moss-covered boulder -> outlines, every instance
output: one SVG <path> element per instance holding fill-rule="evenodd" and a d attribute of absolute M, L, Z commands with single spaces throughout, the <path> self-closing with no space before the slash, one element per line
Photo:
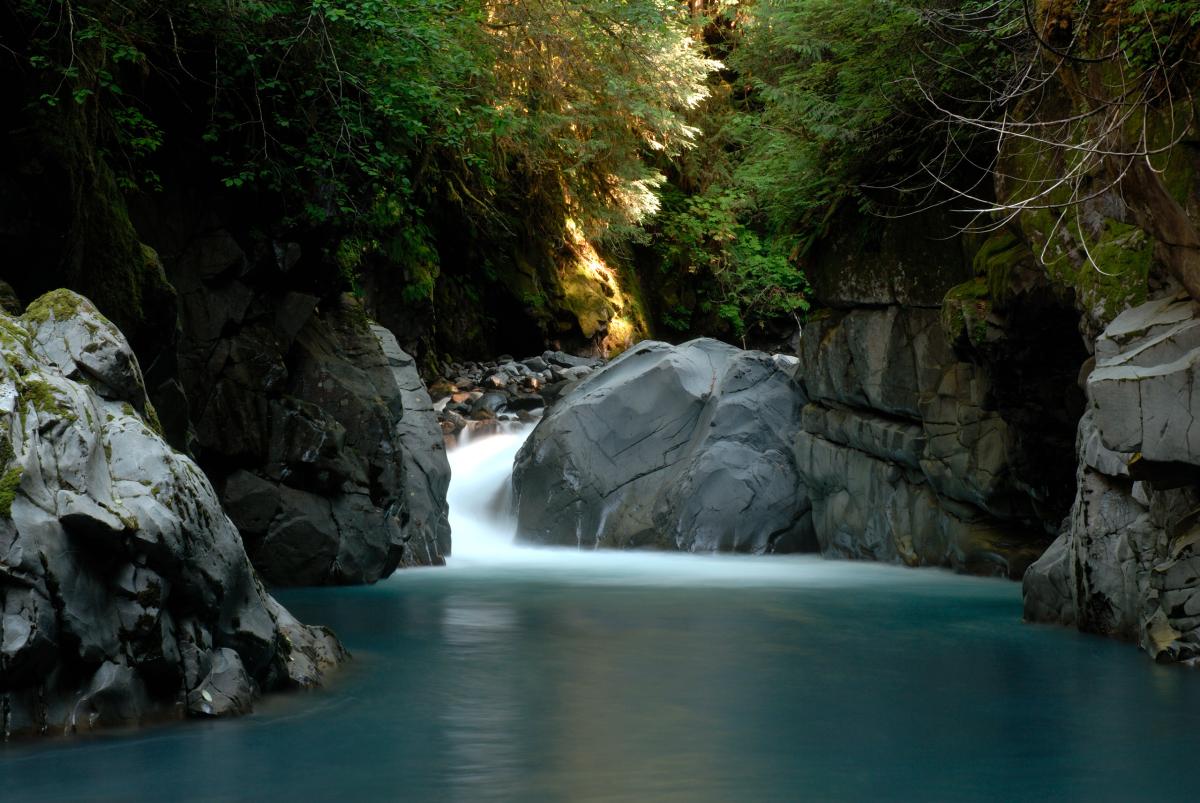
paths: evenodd
<path fill-rule="evenodd" d="M 237 530 L 221 508 L 212 485 L 192 461 L 170 448 L 148 424 L 150 409 L 137 360 L 119 330 L 82 296 L 62 290 L 34 301 L 21 319 L 0 313 L 0 691 L 0 731 L 7 737 L 135 724 L 154 718 L 244 713 L 259 692 L 319 685 L 326 671 L 342 660 L 343 652 L 329 631 L 300 625 L 268 595 L 250 565 Z"/>

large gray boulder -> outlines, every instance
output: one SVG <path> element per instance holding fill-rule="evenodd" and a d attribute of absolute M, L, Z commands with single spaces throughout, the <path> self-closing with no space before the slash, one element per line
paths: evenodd
<path fill-rule="evenodd" d="M 1095 368 L 1086 381 L 1093 405 L 1096 430 L 1105 446 L 1116 452 L 1137 453 L 1149 461 L 1195 463 L 1200 457 L 1200 429 L 1195 427 L 1195 410 L 1190 400 L 1200 377 L 1200 320 L 1195 313 L 1195 305 L 1185 294 L 1154 300 L 1120 314 L 1097 341 Z"/>
<path fill-rule="evenodd" d="M 5 737 L 135 723 L 166 716 L 245 713 L 259 691 L 316 686 L 344 654 L 329 631 L 300 625 L 264 591 L 208 479 L 191 460 L 170 448 L 159 434 L 138 365 L 120 332 L 85 299 L 67 291 L 56 291 L 34 302 L 20 319 L 0 312 L 0 695 L 0 726 Z"/>
<path fill-rule="evenodd" d="M 540 422 L 516 458 L 513 481 L 520 539 L 533 543 L 582 547 L 651 548 L 693 551 L 783 552 L 812 547 L 808 501 L 796 469 L 790 441 L 798 428 L 802 396 L 782 361 L 760 352 L 745 352 L 714 340 L 700 339 L 678 346 L 652 341 L 641 343 L 578 384 Z"/>

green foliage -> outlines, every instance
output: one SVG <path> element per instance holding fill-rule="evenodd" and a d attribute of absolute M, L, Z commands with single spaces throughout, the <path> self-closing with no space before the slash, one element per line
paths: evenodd
<path fill-rule="evenodd" d="M 743 46 L 736 49 L 731 61 L 754 94 L 754 103 L 734 119 L 746 146 L 737 169 L 737 180 L 752 192 L 772 229 L 793 231 L 801 237 L 802 250 L 823 233 L 829 210 L 846 199 L 870 208 L 868 188 L 895 187 L 906 173 L 914 170 L 924 150 L 941 145 L 941 138 L 930 133 L 922 96 L 913 77 L 918 76 L 925 92 L 952 92 L 960 81 L 947 64 L 977 55 L 978 38 L 965 37 L 960 43 L 938 35 L 927 23 L 926 12 L 933 4 L 919 0 L 758 0 L 749 9 Z M 988 70 L 986 57 L 975 65 L 982 71 Z"/>
<path fill-rule="evenodd" d="M 110 2 L 106 0 L 17 0 L 18 17 L 29 25 L 29 64 L 47 76 L 42 103 L 97 103 L 104 109 L 114 145 L 127 165 L 144 165 L 166 137 L 142 95 L 147 73 L 162 74 L 208 104 L 199 138 L 226 190 L 271 192 L 283 200 L 289 224 L 321 225 L 354 233 L 360 247 L 381 247 L 395 229 L 417 225 L 434 198 L 448 199 L 484 217 L 504 214 L 497 202 L 509 184 L 534 189 L 559 212 L 568 206 L 579 221 L 604 227 L 633 222 L 654 206 L 652 190 L 659 178 L 642 161 L 646 151 L 678 152 L 697 134 L 679 114 L 704 96 L 704 76 L 714 65 L 700 56 L 689 35 L 685 10 L 672 0 L 551 0 L 535 4 L 479 0 L 193 0 Z M 124 171 L 122 186 L 157 186 L 157 175 Z"/>
<path fill-rule="evenodd" d="M 706 292 L 701 304 L 715 311 L 737 338 L 744 338 L 751 327 L 776 319 L 792 316 L 808 308 L 806 297 L 808 287 L 803 275 L 788 257 L 789 243 L 785 238 L 763 238 L 744 222 L 749 213 L 747 197 L 728 187 L 716 185 L 706 194 L 687 196 L 677 192 L 668 194 L 662 212 L 655 222 L 657 250 L 661 260 L 660 269 L 694 279 Z M 686 307 L 678 306 L 666 312 L 663 321 L 670 328 L 686 332 L 693 320 Z"/>
<path fill-rule="evenodd" d="M 404 303 L 426 308 L 448 273 L 440 263 L 448 240 L 455 255 L 558 246 L 569 219 L 589 238 L 636 236 L 636 224 L 656 209 L 661 176 L 651 157 L 671 157 L 692 146 L 698 132 L 685 116 L 707 93 L 706 77 L 716 66 L 693 40 L 687 7 L 676 0 L 347 0 L 128 0 L 14 0 L 15 30 L 0 33 L 3 48 L 24 57 L 39 80 L 32 96 L 44 108 L 87 107 L 100 153 L 112 164 L 121 190 L 156 190 L 161 184 L 156 165 L 201 154 L 211 162 L 212 187 L 246 208 L 264 209 L 264 227 L 307 230 L 324 243 L 327 266 L 354 288 L 358 272 L 390 264 Z M 486 259 L 469 257 L 465 284 L 496 282 Z"/>

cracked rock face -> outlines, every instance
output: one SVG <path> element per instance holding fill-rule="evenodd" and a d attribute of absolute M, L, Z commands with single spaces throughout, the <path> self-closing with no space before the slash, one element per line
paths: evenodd
<path fill-rule="evenodd" d="M 798 428 L 802 397 L 786 366 L 765 353 L 742 351 L 714 340 L 700 339 L 678 346 L 646 341 L 580 382 L 541 421 L 517 456 L 513 479 L 520 538 L 529 542 L 582 547 L 655 548 L 694 551 L 781 552 L 813 547 L 806 499 L 796 468 L 790 440 Z"/>
<path fill-rule="evenodd" d="M 120 332 L 83 297 L 57 290 L 33 303 L 21 319 L 0 313 L 0 457 L 4 473 L 0 485 L 0 726 L 6 737 L 128 724 L 185 714 L 204 716 L 245 713 L 259 692 L 317 685 L 345 653 L 329 631 L 301 625 L 267 594 L 250 565 L 237 530 L 222 511 L 213 487 L 193 462 L 170 448 L 158 433 L 137 362 Z"/>
<path fill-rule="evenodd" d="M 894 306 L 832 313 L 805 325 L 797 374 L 809 402 L 802 412 L 801 433 L 795 438 L 796 462 L 811 503 L 813 528 L 825 556 L 950 567 L 967 572 L 1019 578 L 1050 540 L 1040 523 L 1039 494 L 1025 483 L 1013 464 L 1019 453 L 1013 429 L 990 403 L 991 385 L 983 369 L 957 359 L 943 330 L 938 310 Z"/>
<path fill-rule="evenodd" d="M 1096 367 L 1087 380 L 1089 408 L 1079 426 L 1077 444 L 1079 459 L 1077 495 L 1065 528 L 1048 551 L 1029 569 L 1024 582 L 1025 617 L 1029 620 L 1074 625 L 1084 630 L 1131 640 L 1160 660 L 1200 661 L 1200 473 L 1200 449 L 1194 448 L 1200 401 L 1193 398 L 1200 358 L 1200 318 L 1190 300 L 1172 296 L 1145 303 L 1117 316 L 1096 343 Z"/>
<path fill-rule="evenodd" d="M 368 584 L 391 574 L 399 566 L 441 564 L 451 548 L 445 496 L 450 477 L 440 427 L 412 358 L 400 349 L 392 332 L 371 324 L 356 301 L 347 297 L 319 298 L 299 292 L 280 292 L 246 274 L 246 258 L 227 235 L 201 240 L 172 262 L 172 279 L 180 290 L 182 334 L 180 362 L 196 440 L 193 449 L 220 491 L 223 503 L 243 536 L 252 561 L 267 581 L 275 585 Z"/>

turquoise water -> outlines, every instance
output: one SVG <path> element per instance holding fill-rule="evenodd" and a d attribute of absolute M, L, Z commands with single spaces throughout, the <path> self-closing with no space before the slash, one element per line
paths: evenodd
<path fill-rule="evenodd" d="M 430 800 L 461 801 L 1126 800 L 1194 797 L 1187 775 L 1200 749 L 1200 674 L 1156 665 L 1130 646 L 1057 628 L 1022 625 L 1017 584 L 873 565 L 825 562 L 819 559 L 531 552 L 439 570 L 410 570 L 374 587 L 292 591 L 279 596 L 302 620 L 329 623 L 356 656 L 328 691 L 269 700 L 255 715 L 236 721 L 184 723 L 141 732 L 0 748 L 0 801 L 105 800 Z"/>
<path fill-rule="evenodd" d="M 134 732 L 0 748 L 0 801 L 383 800 L 440 801 L 732 801 L 946 800 L 1155 800 L 1196 798 L 1187 774 L 1200 750 L 1200 673 L 1156 665 L 1131 646 L 1061 628 L 1022 625 L 1019 585 L 933 571 L 795 557 L 706 556 L 520 549 L 512 546 L 513 524 L 504 507 L 513 457 L 527 430 L 470 442 L 450 454 L 454 477 L 449 496 L 456 555 L 445 569 L 406 570 L 373 587 L 297 590 L 277 595 L 302 621 L 331 625 L 356 657 L 324 692 L 267 699 L 251 717 L 223 722 L 192 722 Z"/>

